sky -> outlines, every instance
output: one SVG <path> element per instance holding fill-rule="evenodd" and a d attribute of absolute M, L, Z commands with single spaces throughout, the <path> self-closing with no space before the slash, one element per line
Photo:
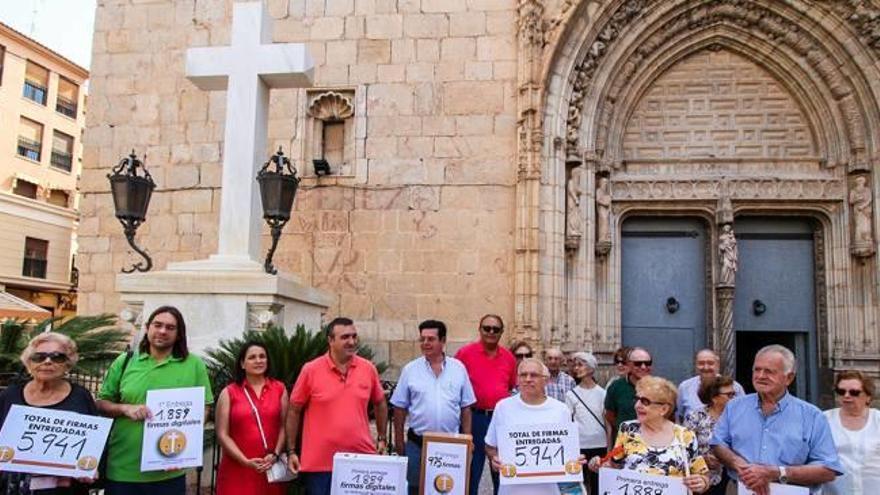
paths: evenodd
<path fill-rule="evenodd" d="M 90 68 L 92 39 L 93 35 L 96 0 L 0 0 L 0 21 L 27 35 L 87 69 Z"/>

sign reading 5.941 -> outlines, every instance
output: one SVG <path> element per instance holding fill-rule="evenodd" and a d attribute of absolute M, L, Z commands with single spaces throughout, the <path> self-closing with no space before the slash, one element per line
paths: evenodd
<path fill-rule="evenodd" d="M 500 432 L 498 449 L 501 462 L 501 484 L 524 484 L 570 482 L 582 481 L 582 465 L 577 461 L 580 455 L 577 425 L 573 422 L 565 423 L 530 425 L 520 425 L 502 428 Z"/>
<path fill-rule="evenodd" d="M 0 433 L 0 471 L 7 471 L 70 477 L 95 477 L 98 464 L 112 424 L 112 419 L 64 411 L 13 405 L 10 409 Z"/>

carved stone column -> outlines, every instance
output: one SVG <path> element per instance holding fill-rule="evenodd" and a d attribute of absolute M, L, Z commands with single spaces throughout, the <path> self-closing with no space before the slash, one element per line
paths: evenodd
<path fill-rule="evenodd" d="M 738 249 L 733 227 L 734 216 L 732 203 L 729 193 L 729 184 L 726 180 L 722 182 L 721 194 L 716 211 L 716 220 L 719 227 L 718 246 L 719 274 L 717 278 L 716 291 L 718 314 L 719 339 L 715 347 L 721 356 L 723 365 L 722 371 L 725 375 L 733 376 L 735 369 L 735 332 L 733 326 L 733 305 L 735 293 L 735 278 L 738 262 Z"/>
<path fill-rule="evenodd" d="M 723 375 L 733 376 L 735 371 L 735 336 L 733 326 L 733 304 L 735 289 L 733 286 L 724 286 L 720 285 L 716 287 L 716 294 L 718 306 L 720 338 L 716 348 L 721 356 L 723 366 L 721 371 Z"/>

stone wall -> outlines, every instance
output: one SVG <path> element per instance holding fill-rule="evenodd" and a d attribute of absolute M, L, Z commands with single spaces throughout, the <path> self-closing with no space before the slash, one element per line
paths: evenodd
<path fill-rule="evenodd" d="M 366 340 L 375 344 L 380 356 L 399 364 L 416 354 L 416 326 L 421 319 L 440 318 L 450 326 L 450 342 L 461 343 L 473 338 L 478 316 L 491 311 L 507 317 L 513 314 L 513 248 L 515 161 L 516 1 L 503 0 L 270 0 L 268 4 L 274 21 L 274 42 L 306 42 L 316 62 L 316 87 L 354 90 L 363 119 L 355 173 L 318 179 L 307 174 L 275 260 L 280 269 L 300 275 L 305 282 L 339 295 L 330 313 L 353 316 Z M 169 261 L 205 258 L 216 250 L 225 94 L 202 92 L 184 78 L 184 54 L 187 47 L 229 44 L 232 2 L 227 0 L 155 0 L 127 3 L 104 1 L 98 5 L 82 183 L 82 219 L 79 236 L 80 312 L 86 314 L 119 310 L 114 277 L 133 258 L 113 213 L 106 173 L 131 148 L 146 156 L 146 164 L 158 184 L 146 222 L 137 234 L 161 271 Z M 303 89 L 273 91 L 269 135 L 272 148 L 301 149 L 298 131 L 308 103 Z"/>

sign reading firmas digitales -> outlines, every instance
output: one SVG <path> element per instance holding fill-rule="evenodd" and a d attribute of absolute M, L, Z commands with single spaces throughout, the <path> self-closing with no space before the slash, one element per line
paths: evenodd
<path fill-rule="evenodd" d="M 0 471 L 8 471 L 80 478 L 96 477 L 98 464 L 112 424 L 112 419 L 64 411 L 13 405 L 10 409 L 0 433 Z"/>
<path fill-rule="evenodd" d="M 204 394 L 204 386 L 161 390 L 151 390 L 147 392 L 146 404 L 152 413 L 152 418 L 145 421 L 142 448 L 141 471 L 152 471 L 202 466 L 203 460 Z"/>
<path fill-rule="evenodd" d="M 525 484 L 567 482 L 582 482 L 582 466 L 578 461 L 580 455 L 578 439 L 578 428 L 574 422 L 535 425 L 519 425 L 501 428 L 499 436 L 499 455 L 501 462 L 501 484 Z"/>

